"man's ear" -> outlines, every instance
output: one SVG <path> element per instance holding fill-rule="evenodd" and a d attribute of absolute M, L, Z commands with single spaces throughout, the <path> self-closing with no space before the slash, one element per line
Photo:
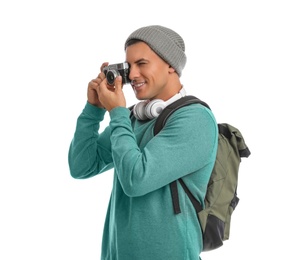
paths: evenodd
<path fill-rule="evenodd" d="M 170 73 L 174 73 L 175 71 L 175 69 L 169 65 L 169 71 Z"/>

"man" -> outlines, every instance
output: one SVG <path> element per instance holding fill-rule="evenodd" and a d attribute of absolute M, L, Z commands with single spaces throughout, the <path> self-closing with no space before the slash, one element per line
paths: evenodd
<path fill-rule="evenodd" d="M 216 158 L 218 133 L 215 119 L 210 110 L 199 104 L 184 107 L 173 113 L 160 133 L 154 137 L 153 128 L 157 116 L 165 106 L 185 95 L 180 79 L 181 74 L 186 62 L 184 42 L 180 35 L 168 28 L 155 25 L 140 28 L 132 33 L 125 42 L 126 60 L 130 67 L 129 79 L 137 99 L 141 100 L 134 108 L 134 116 L 130 116 L 122 89 L 122 77 L 116 77 L 114 86 L 108 86 L 103 68 L 109 63 L 103 63 L 99 76 L 88 84 L 88 99 L 86 105 L 78 119 L 75 133 L 69 151 L 69 164 L 72 177 L 80 179 L 95 176 L 114 167 L 114 176 L 112 193 L 107 213 L 103 236 L 101 260 L 198 260 L 202 247 L 202 233 L 194 208 L 182 188 L 178 186 L 182 213 L 175 215 L 172 206 L 172 201 L 169 183 L 181 177 L 198 200 L 203 204 L 208 181 Z M 98 134 L 99 124 L 103 119 L 107 110 L 110 116 L 109 126 Z"/>

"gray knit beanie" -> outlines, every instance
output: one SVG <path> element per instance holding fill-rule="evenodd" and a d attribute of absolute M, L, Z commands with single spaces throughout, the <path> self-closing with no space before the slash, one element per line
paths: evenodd
<path fill-rule="evenodd" d="M 156 25 L 151 25 L 153 26 L 148 26 L 140 28 L 130 34 L 125 43 L 125 50 L 129 41 L 135 39 L 140 40 L 144 42 L 158 55 L 165 61 L 174 68 L 180 77 L 182 73 L 183 67 L 184 69 L 186 63 L 185 46 L 184 42 L 182 38 L 179 34 L 168 28 L 162 26 Z"/>

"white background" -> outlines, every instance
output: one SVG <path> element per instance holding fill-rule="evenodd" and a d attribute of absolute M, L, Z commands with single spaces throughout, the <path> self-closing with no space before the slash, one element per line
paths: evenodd
<path fill-rule="evenodd" d="M 218 122 L 229 122 L 240 129 L 252 153 L 250 157 L 241 162 L 238 193 L 240 200 L 232 219 L 231 238 L 218 250 L 202 254 L 202 260 L 220 259 L 283 259 L 284 225 L 283 217 L 284 187 L 283 183 L 284 165 L 284 128 L 283 101 L 285 62 L 284 40 L 285 10 L 282 1 L 271 0 L 209 1 L 153 1 L 148 0 L 140 1 L 91 1 L 84 0 L 6 1 L 0 3 L 0 116 L 1 123 L 0 132 L 0 259 L 6 260 L 15 259 L 43 260 L 48 259 L 99 259 L 103 224 L 112 182 L 112 172 L 86 180 L 75 180 L 70 177 L 67 159 L 68 148 L 74 132 L 76 120 L 86 102 L 86 91 L 88 82 L 97 76 L 101 62 L 119 63 L 125 60 L 124 40 L 134 30 L 144 25 L 159 24 L 175 29 L 185 39 L 188 62 L 181 79 L 189 94 L 194 94 L 207 102 L 215 114 Z M 129 106 L 137 101 L 129 86 L 124 87 Z M 109 122 L 107 116 L 102 128 Z"/>

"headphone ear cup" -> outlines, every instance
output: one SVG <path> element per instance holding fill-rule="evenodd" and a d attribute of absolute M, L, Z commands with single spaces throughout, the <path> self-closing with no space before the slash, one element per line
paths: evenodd
<path fill-rule="evenodd" d="M 145 113 L 145 108 L 148 103 L 147 101 L 143 101 L 138 103 L 134 106 L 133 111 L 133 113 L 136 119 L 137 118 L 139 120 L 144 120 L 148 119 L 148 118 Z"/>
<path fill-rule="evenodd" d="M 159 115 L 166 106 L 165 102 L 163 100 L 159 99 L 156 99 L 151 101 L 146 105 L 145 110 L 145 115 L 150 119 L 152 119 L 159 116 Z"/>
<path fill-rule="evenodd" d="M 145 100 L 138 103 L 133 107 L 133 113 L 135 117 L 139 120 L 143 120 L 152 119 L 159 116 L 163 109 L 172 103 L 186 95 L 186 92 L 184 88 L 182 88 L 179 93 L 178 93 L 168 100 L 164 101 L 160 99 L 156 99 L 149 101 L 150 100 Z"/>

